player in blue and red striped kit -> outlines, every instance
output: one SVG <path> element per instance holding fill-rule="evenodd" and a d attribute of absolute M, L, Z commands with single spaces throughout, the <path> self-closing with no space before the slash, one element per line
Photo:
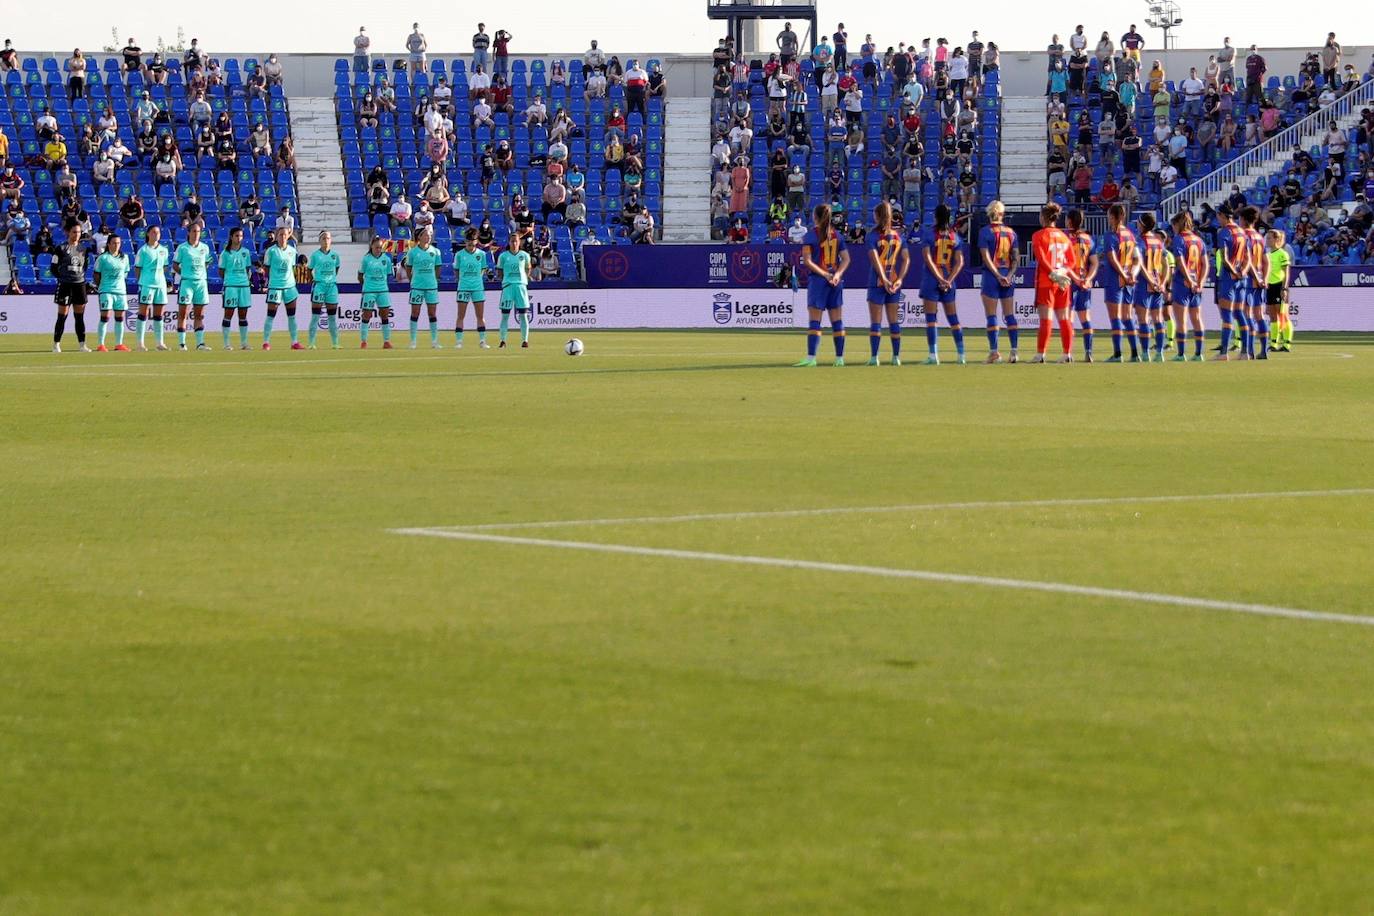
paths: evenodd
<path fill-rule="evenodd" d="M 891 365 L 901 366 L 901 308 L 902 286 L 909 268 L 909 253 L 900 234 L 893 228 L 891 206 L 886 202 L 880 202 L 874 209 L 874 228 L 869 234 L 867 251 L 870 268 L 867 298 L 870 317 L 870 366 L 880 365 L 879 355 L 883 318 L 887 318 L 892 352 Z"/>
<path fill-rule="evenodd" d="M 936 205 L 934 213 L 934 226 L 931 236 L 922 247 L 925 271 L 920 290 L 924 313 L 929 354 L 925 364 L 938 366 L 938 307 L 943 306 L 956 348 L 958 362 L 963 365 L 966 361 L 963 332 L 957 315 L 956 296 L 956 280 L 964 265 L 962 239 L 951 226 L 951 210 L 946 204 Z"/>
<path fill-rule="evenodd" d="M 985 310 L 989 353 L 986 361 L 990 364 L 1001 362 L 998 337 L 998 315 L 999 307 L 1006 327 L 1010 345 L 1010 363 L 1018 362 L 1019 329 L 1014 309 L 1015 280 L 1019 257 L 1016 231 L 1003 224 L 1005 209 L 1001 201 L 995 199 L 986 209 L 989 224 L 980 229 L 978 245 L 982 266 L 980 292 Z"/>
<path fill-rule="evenodd" d="M 794 365 L 798 367 L 815 367 L 821 332 L 821 312 L 827 313 L 831 323 L 835 355 L 835 366 L 844 367 L 845 332 L 842 318 L 843 290 L 843 275 L 849 266 L 850 258 L 843 239 L 833 226 L 831 208 L 826 204 L 818 204 L 813 210 L 813 226 L 804 237 L 800 263 L 810 271 L 807 284 L 808 325 L 807 356 Z"/>

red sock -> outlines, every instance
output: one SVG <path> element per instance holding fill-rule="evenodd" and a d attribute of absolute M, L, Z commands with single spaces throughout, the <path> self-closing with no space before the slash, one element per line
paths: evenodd
<path fill-rule="evenodd" d="M 1067 319 L 1059 319 L 1059 329 L 1061 342 L 1064 354 L 1069 355 L 1072 351 L 1072 347 L 1074 334 L 1071 322 Z"/>
<path fill-rule="evenodd" d="M 1040 321 L 1037 334 L 1037 353 L 1043 356 L 1046 352 L 1052 331 L 1051 319 L 1047 318 Z"/>

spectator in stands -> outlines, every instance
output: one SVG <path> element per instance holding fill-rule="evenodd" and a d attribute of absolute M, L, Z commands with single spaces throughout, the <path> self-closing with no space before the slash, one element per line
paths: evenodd
<path fill-rule="evenodd" d="M 1065 150 L 1056 146 L 1051 148 L 1050 154 L 1047 158 L 1047 189 L 1051 197 L 1063 194 L 1067 186 L 1067 160 Z M 904 209 L 912 209 L 908 204 Z"/>
<path fill-rule="evenodd" d="M 492 80 L 489 74 L 480 68 L 475 68 L 468 78 L 468 96 L 470 100 L 489 96 Z"/>
<path fill-rule="evenodd" d="M 800 214 L 805 212 L 807 208 L 807 179 L 800 165 L 793 165 L 786 175 L 785 188 L 787 207 L 792 214 Z"/>
<path fill-rule="evenodd" d="M 448 140 L 442 132 L 437 130 L 428 134 L 425 143 L 425 154 L 435 166 L 439 166 L 446 162 L 450 151 Z"/>
<path fill-rule="evenodd" d="M 210 105 L 203 95 L 197 94 L 188 105 L 188 120 L 193 132 L 202 124 L 209 124 L 214 116 Z"/>
<path fill-rule="evenodd" d="M 360 26 L 357 34 L 353 40 L 353 71 L 367 73 L 371 69 L 370 46 L 371 42 L 370 38 L 366 33 L 366 26 Z"/>
<path fill-rule="evenodd" d="M 207 123 L 202 125 L 193 135 L 193 139 L 195 146 L 194 150 L 197 168 L 199 168 L 204 157 L 214 158 L 217 140 L 216 136 L 211 126 Z"/>
<path fill-rule="evenodd" d="M 613 170 L 623 173 L 625 166 L 625 149 L 618 136 L 613 136 L 605 143 L 603 157 L 603 174 L 608 171 Z"/>
<path fill-rule="evenodd" d="M 956 98 L 963 99 L 966 88 L 969 82 L 969 63 L 964 51 L 961 47 L 955 47 L 948 61 L 948 67 L 950 83 L 950 88 Z"/>
<path fill-rule="evenodd" d="M 29 242 L 31 227 L 31 222 L 21 207 L 11 206 L 8 212 L 3 237 L 0 237 L 0 243 L 8 248 L 12 248 L 13 243 L 17 241 Z"/>
<path fill-rule="evenodd" d="M 1251 103 L 1258 104 L 1264 101 L 1264 82 L 1267 72 L 1267 64 L 1264 57 L 1259 53 L 1256 45 L 1251 45 L 1245 61 L 1246 75 L 1246 86 L 1245 103 L 1248 107 Z"/>
<path fill-rule="evenodd" d="M 419 195 L 425 201 L 436 211 L 441 210 L 448 202 L 450 196 L 449 191 L 449 181 L 441 165 L 435 164 L 426 172 L 419 185 Z"/>
<path fill-rule="evenodd" d="M 375 184 L 367 187 L 368 213 L 370 219 L 380 215 L 389 214 L 391 207 L 391 202 L 389 190 L 385 185 Z"/>
<path fill-rule="evenodd" d="M 205 65 L 206 57 L 196 38 L 192 38 L 190 43 L 183 55 L 183 69 L 188 72 L 199 70 Z"/>
<path fill-rule="evenodd" d="M 470 122 L 472 131 L 474 135 L 479 127 L 486 126 L 494 130 L 496 126 L 492 114 L 492 110 L 485 98 L 478 97 L 472 107 Z M 430 122 L 427 117 L 427 127 Z M 436 106 L 435 113 L 439 111 Z"/>
<path fill-rule="evenodd" d="M 203 209 L 198 200 L 197 195 L 193 192 L 187 196 L 180 212 L 180 224 L 183 229 L 189 229 L 192 225 L 204 229 Z"/>
<path fill-rule="evenodd" d="M 1089 64 L 1089 57 L 1083 49 L 1074 48 L 1068 59 L 1069 89 L 1070 97 L 1077 102 L 1082 103 L 1086 102 L 1087 86 L 1087 71 Z"/>
<path fill-rule="evenodd" d="M 161 152 L 155 161 L 153 167 L 153 179 L 155 186 L 159 189 L 165 185 L 175 185 L 176 179 L 179 169 L 177 162 L 170 153 Z"/>
<path fill-rule="evenodd" d="M 145 65 L 145 77 L 152 85 L 166 85 L 168 76 L 167 64 L 161 51 L 155 51 Z"/>
<path fill-rule="evenodd" d="M 231 139 L 222 139 L 217 142 L 215 158 L 217 173 L 225 171 L 236 172 L 238 168 L 238 151 L 235 142 Z"/>
<path fill-rule="evenodd" d="M 606 66 L 605 71 L 608 87 L 619 86 L 623 86 L 624 78 L 624 69 L 617 55 L 612 55 L 609 60 Z"/>
<path fill-rule="evenodd" d="M 78 154 L 83 157 L 94 156 L 99 147 L 99 141 L 93 124 L 88 123 L 82 126 L 80 135 L 77 142 Z"/>
<path fill-rule="evenodd" d="M 633 244 L 654 244 L 655 221 L 647 206 L 642 206 L 633 221 L 630 239 Z"/>
<path fill-rule="evenodd" d="M 856 123 L 849 127 L 844 148 L 846 166 L 852 166 L 856 164 L 862 165 L 864 161 L 865 145 L 865 135 L 861 124 Z"/>
<path fill-rule="evenodd" d="M 25 181 L 16 171 L 12 163 L 6 162 L 3 171 L 0 175 L 0 200 L 12 203 L 21 203 Z"/>
<path fill-rule="evenodd" d="M 799 39 L 790 22 L 785 22 L 783 30 L 776 36 L 776 44 L 780 57 L 780 62 L 784 65 L 797 57 L 799 46 Z"/>
<path fill-rule="evenodd" d="M 256 167 L 260 159 L 270 164 L 272 153 L 272 147 L 270 133 L 263 121 L 258 121 L 250 133 L 248 141 L 249 151 Z"/>
<path fill-rule="evenodd" d="M 39 140 L 45 142 L 52 139 L 58 132 L 58 121 L 44 102 L 38 102 L 40 113 L 34 122 L 36 135 Z"/>
<path fill-rule="evenodd" d="M 284 70 L 283 66 L 279 61 L 275 53 L 269 53 L 268 57 L 261 67 L 269 88 L 273 86 L 281 86 L 283 82 Z"/>
<path fill-rule="evenodd" d="M 649 81 L 649 74 L 639 64 L 637 60 L 633 59 L 629 61 L 629 68 L 625 73 L 625 89 L 627 108 L 628 113 L 638 113 L 647 120 L 647 104 Z"/>
<path fill-rule="evenodd" d="M 425 230 L 432 230 L 435 220 L 435 213 L 427 200 L 421 200 L 418 206 L 415 210 L 412 218 L 415 234 Z"/>
<path fill-rule="evenodd" d="M 607 79 L 604 71 L 594 71 L 584 81 L 584 100 L 588 102 L 594 99 L 604 99 L 607 95 Z M 719 73 L 724 76 L 728 98 L 728 87 L 729 81 L 728 72 L 722 69 Z"/>
<path fill-rule="evenodd" d="M 418 22 L 412 24 L 412 31 L 405 40 L 405 45 L 408 55 L 408 62 L 409 72 L 412 79 L 419 74 L 425 72 L 427 45 L 425 37 L 420 31 Z"/>
<path fill-rule="evenodd" d="M 19 70 L 19 62 L 16 50 L 13 48 L 11 39 L 6 39 L 2 49 L 0 49 L 0 72 L 7 72 Z"/>
<path fill-rule="evenodd" d="M 1161 194 L 1167 196 L 1173 193 L 1176 189 L 1176 184 L 1180 177 L 1180 172 L 1173 162 L 1169 161 L 1164 164 L 1159 173 L 1158 180 Z"/>
<path fill-rule="evenodd" d="M 752 176 L 747 160 L 741 157 L 735 162 L 730 174 L 730 188 L 731 192 L 730 209 L 732 213 L 748 212 L 750 205 L 750 193 L 752 182 Z"/>
<path fill-rule="evenodd" d="M 501 177 L 503 186 L 508 182 L 508 177 L 515 165 L 514 152 L 508 140 L 502 139 L 497 144 L 493 152 L 493 161 Z"/>
<path fill-rule="evenodd" d="M 492 73 L 505 76 L 509 74 L 509 44 L 513 38 L 512 34 L 502 28 L 493 35 L 493 64 Z M 562 67 L 556 63 L 555 69 L 561 71 Z"/>
<path fill-rule="evenodd" d="M 265 219 L 265 215 L 261 207 L 261 203 L 256 193 L 250 191 L 249 196 L 245 198 L 238 209 L 239 222 L 249 231 L 250 237 L 260 229 Z"/>
<path fill-rule="evenodd" d="M 1267 101 L 1261 104 L 1261 112 L 1259 120 L 1259 126 L 1262 139 L 1266 140 L 1275 135 L 1281 130 L 1282 126 L 1281 112 L 1277 107 Z"/>
<path fill-rule="evenodd" d="M 541 196 L 541 213 L 542 219 L 546 224 L 551 213 L 565 214 L 567 206 L 567 189 L 561 181 L 555 180 L 545 182 Z"/>
<path fill-rule="evenodd" d="M 74 101 L 79 98 L 85 98 L 87 62 L 80 49 L 75 48 L 72 57 L 67 60 L 66 65 L 68 71 L 67 88 L 67 96 L 69 101 Z"/>
<path fill-rule="evenodd" d="M 113 185 L 115 181 L 117 166 L 105 151 L 101 151 L 92 166 L 92 182 L 98 194 L 101 186 L 106 184 Z"/>
<path fill-rule="evenodd" d="M 106 106 L 97 118 L 94 127 L 98 143 L 105 144 L 116 137 L 118 129 L 118 120 L 111 107 Z"/>
<path fill-rule="evenodd" d="M 1198 76 L 1197 67 L 1192 67 L 1189 71 L 1189 76 L 1180 82 L 1178 88 L 1184 98 L 1184 114 L 1191 121 L 1195 122 L 1202 117 L 1202 102 L 1206 86 Z"/>
<path fill-rule="evenodd" d="M 666 98 L 667 90 L 667 82 L 660 63 L 655 62 L 651 65 L 647 80 L 647 94 L 649 98 Z"/>
<path fill-rule="evenodd" d="M 58 133 L 52 136 L 43 148 L 43 156 L 46 167 L 52 172 L 67 165 L 67 159 L 68 149 L 62 134 Z"/>
<path fill-rule="evenodd" d="M 10 143 L 9 138 L 5 133 L 2 125 L 0 125 L 0 164 L 2 164 L 8 159 Z"/>
<path fill-rule="evenodd" d="M 1341 67 L 1342 53 L 1341 45 L 1336 41 L 1336 33 L 1329 32 L 1326 41 L 1321 50 L 1320 55 L 1322 72 L 1327 85 L 1340 85 L 1339 75 Z"/>
<path fill-rule="evenodd" d="M 607 62 L 605 52 L 599 48 L 597 39 L 592 39 L 588 50 L 583 55 L 582 69 L 584 80 L 588 78 L 592 73 L 598 73 L 605 74 Z"/>
<path fill-rule="evenodd" d="M 276 147 L 276 155 L 272 159 L 272 168 L 279 172 L 295 172 L 295 141 L 289 137 L 285 137 Z"/>

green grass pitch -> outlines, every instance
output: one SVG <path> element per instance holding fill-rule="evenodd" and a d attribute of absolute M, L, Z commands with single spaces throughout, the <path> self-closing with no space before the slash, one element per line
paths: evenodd
<path fill-rule="evenodd" d="M 862 367 L 867 340 L 851 337 L 851 368 L 790 369 L 804 338 L 766 333 L 585 333 L 586 356 L 563 356 L 564 333 L 535 332 L 531 351 L 433 351 L 49 354 L 39 337 L 0 340 L 0 913 L 754 912 L 1358 913 L 1374 896 L 1374 627 L 1342 619 L 1277 618 L 1204 604 L 1213 601 L 1360 616 L 1374 614 L 1374 352 L 1363 338 L 1300 334 L 1297 349 L 1269 364 Z M 393 529 L 693 515 L 719 518 L 478 529 L 496 536 L 680 551 L 667 555 L 396 534 Z M 1179 596 L 1182 605 L 987 583 L 987 577 Z M 968 583 L 816 568 L 810 562 L 976 576 Z M 742 565 L 698 554 L 784 558 L 797 567 Z M 911 363 L 924 355 L 920 332 L 907 336 Z"/>

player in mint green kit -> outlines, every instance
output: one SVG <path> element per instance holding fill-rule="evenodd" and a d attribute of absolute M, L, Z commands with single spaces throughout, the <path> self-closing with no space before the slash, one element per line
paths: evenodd
<path fill-rule="evenodd" d="M 128 351 L 128 347 L 123 344 L 127 291 L 127 277 L 130 267 L 128 256 L 121 252 L 121 238 L 112 233 L 107 240 L 105 252 L 95 261 L 94 274 L 97 285 L 100 311 L 98 352 L 106 352 L 106 336 L 112 316 L 116 324 L 116 351 Z"/>
<path fill-rule="evenodd" d="M 442 253 L 431 245 L 431 229 L 423 228 L 416 233 L 414 246 L 410 248 L 402 262 L 410 285 L 409 301 L 411 306 L 410 323 L 410 349 L 417 347 L 419 319 L 422 304 L 427 308 L 431 345 L 435 349 L 441 348 L 437 318 L 438 294 L 438 271 L 442 261 Z"/>
<path fill-rule="evenodd" d="M 207 268 L 211 257 L 210 249 L 201 239 L 200 226 L 194 223 L 187 228 L 187 241 L 178 246 L 173 257 L 173 270 L 179 277 L 178 302 L 178 322 L 177 326 L 179 349 L 186 350 L 186 328 L 188 311 L 193 311 L 196 346 L 197 351 L 208 351 L 209 347 L 204 343 L 204 310 L 209 301 Z"/>
<path fill-rule="evenodd" d="M 313 277 L 311 296 L 312 308 L 312 317 L 308 332 L 308 348 L 314 350 L 320 314 L 327 310 L 329 333 L 333 349 L 339 349 L 338 315 L 339 295 L 338 285 L 339 255 L 331 250 L 332 236 L 327 230 L 319 233 L 319 248 L 310 255 L 308 265 Z"/>
<path fill-rule="evenodd" d="M 507 248 L 498 258 L 497 269 L 502 273 L 502 289 L 500 305 L 501 314 L 500 325 L 500 348 L 505 348 L 511 310 L 515 312 L 521 333 L 521 348 L 529 348 L 530 303 L 528 293 L 529 254 L 521 250 L 521 241 L 519 233 L 511 233 Z"/>
<path fill-rule="evenodd" d="M 473 226 L 467 230 L 464 237 L 465 245 L 457 251 L 453 265 L 458 276 L 457 299 L 456 347 L 462 349 L 463 343 L 465 317 L 470 302 L 475 312 L 480 349 L 489 349 L 484 320 L 485 298 L 484 278 L 486 270 L 490 267 L 490 257 L 488 252 L 477 245 L 478 230 Z"/>
<path fill-rule="evenodd" d="M 145 231 L 145 243 L 137 252 L 135 265 L 138 275 L 138 295 L 139 309 L 137 327 L 139 351 L 146 351 L 145 334 L 150 317 L 156 324 L 156 349 L 162 351 L 167 349 L 164 340 L 163 310 L 167 300 L 167 285 L 166 268 L 168 261 L 168 251 L 160 242 L 160 227 L 152 226 Z"/>
<path fill-rule="evenodd" d="M 296 303 L 298 296 L 295 277 L 297 253 L 286 228 L 278 228 L 273 231 L 274 244 L 267 249 L 263 260 L 268 270 L 267 313 L 264 325 L 263 350 L 271 350 L 270 340 L 276 314 L 279 307 L 284 306 L 286 311 L 292 350 L 305 349 L 299 341 L 296 317 Z"/>
<path fill-rule="evenodd" d="M 477 316 L 477 345 L 486 350 L 493 349 L 486 340 L 486 290 L 485 281 L 486 273 L 492 264 L 492 255 L 477 246 L 477 227 L 463 233 L 463 245 L 453 257 L 453 269 L 458 275 L 458 325 L 453 332 L 458 340 L 458 349 L 463 350 L 463 324 L 467 319 L 467 305 L 471 304 Z"/>
<path fill-rule="evenodd" d="M 358 281 L 362 284 L 360 302 L 362 312 L 360 326 L 361 349 L 367 349 L 371 321 L 374 311 L 380 316 L 383 338 L 383 349 L 391 349 L 391 322 L 392 312 L 389 299 L 389 280 L 395 269 L 395 265 L 390 255 L 384 252 L 382 240 L 374 235 L 370 242 L 368 252 L 363 255 L 358 275 Z"/>
<path fill-rule="evenodd" d="M 223 278 L 222 299 L 224 314 L 221 327 L 224 347 L 226 351 L 232 350 L 231 339 L 231 329 L 235 316 L 237 316 L 240 350 L 248 350 L 248 313 L 251 297 L 250 272 L 253 260 L 251 252 L 242 246 L 243 230 L 238 226 L 230 230 L 227 246 L 219 255 L 218 264 Z"/>

